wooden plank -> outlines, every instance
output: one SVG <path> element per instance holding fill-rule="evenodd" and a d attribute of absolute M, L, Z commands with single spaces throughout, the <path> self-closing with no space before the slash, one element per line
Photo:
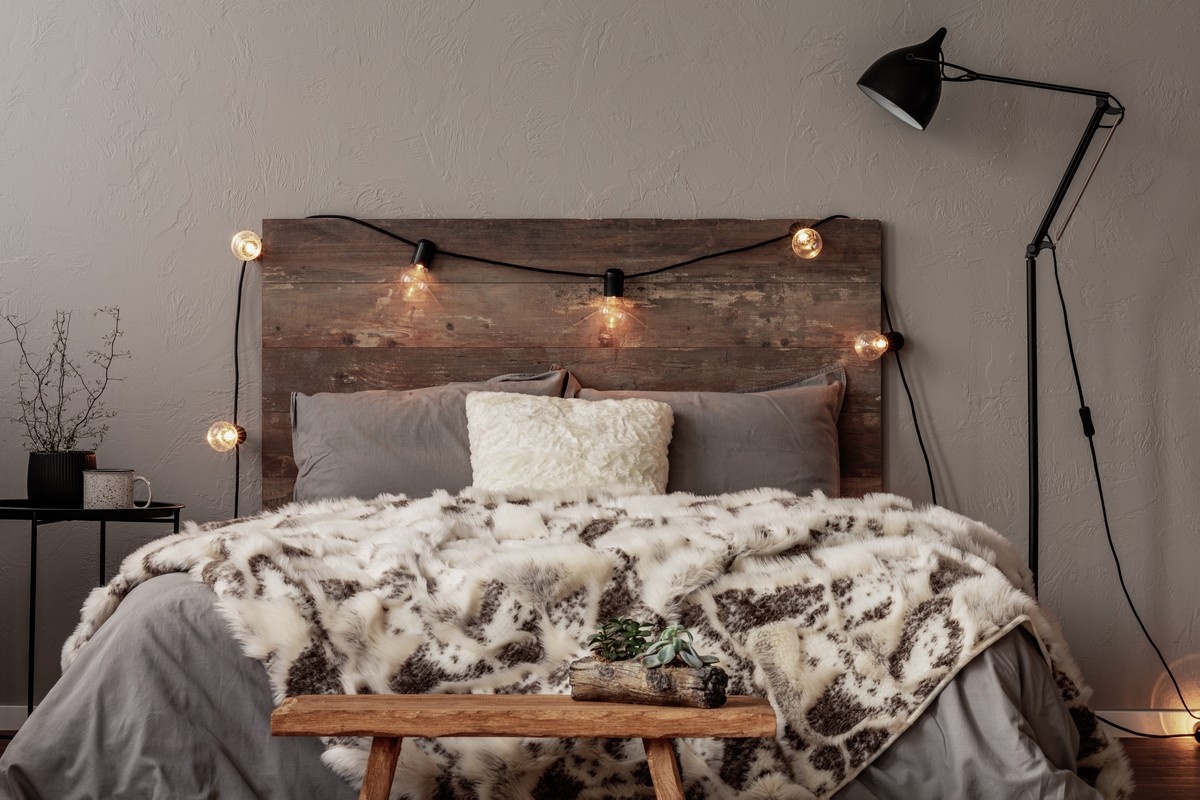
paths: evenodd
<path fill-rule="evenodd" d="M 875 475 L 868 478 L 856 478 L 843 476 L 840 495 L 844 497 L 861 497 L 867 494 L 883 491 L 882 475 Z M 287 499 L 291 499 L 289 494 Z"/>
<path fill-rule="evenodd" d="M 291 391 L 307 394 L 389 388 L 403 390 L 443 384 L 454 381 L 480 381 L 506 373 L 539 372 L 558 366 L 569 368 L 586 388 L 606 389 L 739 391 L 763 387 L 809 375 L 841 359 L 849 376 L 844 413 L 879 411 L 881 401 L 880 362 L 863 362 L 848 350 L 836 351 L 820 348 L 570 348 L 551 345 L 493 349 L 412 348 L 401 351 L 371 348 L 324 349 L 263 348 L 263 412 L 288 412 Z"/>
<path fill-rule="evenodd" d="M 1200 798 L 1200 748 L 1193 739 L 1158 740 L 1154 739 L 1122 738 L 1121 743 L 1129 758 L 1137 785 L 1132 800 L 1162 800 L 1166 798 Z"/>
<path fill-rule="evenodd" d="M 294 477 L 284 477 L 263 475 L 262 484 L 262 505 L 264 509 L 273 509 L 278 508 L 291 502 L 293 498 Z"/>
<path fill-rule="evenodd" d="M 611 266 L 631 274 L 776 237 L 815 220 L 639 219 L 563 220 L 410 219 L 369 221 L 412 240 L 428 237 L 442 250 L 547 268 L 599 274 Z M 356 224 L 338 220 L 263 220 L 264 253 L 260 262 L 264 283 L 390 283 L 411 261 L 412 247 Z M 819 257 L 809 262 L 793 255 L 788 239 L 763 248 L 727 256 L 671 271 L 671 279 L 693 282 L 740 276 L 773 283 L 875 282 L 879 276 L 871 265 L 880 263 L 881 227 L 878 220 L 836 220 L 821 226 L 824 247 Z M 438 282 L 575 282 L 577 278 L 516 271 L 458 259 L 443 253 L 430 266 Z"/>
<path fill-rule="evenodd" d="M 684 795 L 679 767 L 674 752 L 672 739 L 662 738 L 643 738 L 643 745 L 655 791 L 656 800 L 684 800 Z"/>
<path fill-rule="evenodd" d="M 773 347 L 804 346 L 848 349 L 859 332 L 877 327 L 880 311 L 878 295 L 862 284 L 725 283 L 703 287 L 672 281 L 626 286 L 625 301 L 630 320 L 618 331 L 610 335 L 598 313 L 603 287 L 599 281 L 588 284 L 547 283 L 443 284 L 432 287 L 432 296 L 415 303 L 404 300 L 401 288 L 394 284 L 268 284 L 263 287 L 263 347 L 390 347 L 502 348 L 550 341 L 562 346 L 594 347 L 613 345 L 623 348 L 645 347 L 738 346 Z"/>
<path fill-rule="evenodd" d="M 389 797 L 403 740 L 395 737 L 375 737 L 372 742 L 365 773 L 359 796 L 360 800 L 385 800 Z"/>
<path fill-rule="evenodd" d="M 724 391 L 786 381 L 837 360 L 844 360 L 851 378 L 841 425 L 844 493 L 879 490 L 881 484 L 880 363 L 865 364 L 850 355 L 850 342 L 859 331 L 880 327 L 881 225 L 875 220 L 835 221 L 822 228 L 827 249 L 813 262 L 796 260 L 786 241 L 627 284 L 627 296 L 643 304 L 632 312 L 642 321 L 617 338 L 603 336 L 597 318 L 588 316 L 599 295 L 599 280 L 539 275 L 476 265 L 449 257 L 434 263 L 435 299 L 416 306 L 397 299 L 395 271 L 408 263 L 410 251 L 375 232 L 343 221 L 269 220 L 263 224 L 267 244 L 263 261 L 264 505 L 269 508 L 289 497 L 294 473 L 286 413 L 289 392 L 346 391 L 371 388 L 415 388 L 455 381 L 485 379 L 504 372 L 537 372 L 557 363 L 569 367 L 585 385 L 598 388 L 686 389 Z M 383 227 L 436 240 L 443 249 L 588 272 L 616 264 L 631 272 L 767 238 L 792 228 L 788 220 L 545 220 L 376 220 Z"/>
<path fill-rule="evenodd" d="M 481 736 L 639 738 L 719 737 L 730 738 L 774 737 L 776 717 L 767 699 L 732 695 L 721 708 L 708 709 L 576 701 L 565 695 L 434 695 L 311 695 L 286 698 L 271 716 L 272 735 L 475 737 Z"/>

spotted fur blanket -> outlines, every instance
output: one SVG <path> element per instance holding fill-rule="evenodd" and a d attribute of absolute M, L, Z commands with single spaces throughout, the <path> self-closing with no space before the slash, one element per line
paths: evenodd
<path fill-rule="evenodd" d="M 395 496 L 290 506 L 249 518 L 197 527 L 154 541 L 130 556 L 110 584 L 93 592 L 63 653 L 64 669 L 134 586 L 164 572 L 186 572 L 211 587 L 243 650 L 266 666 L 276 697 L 311 693 L 568 692 L 567 668 L 598 621 L 620 613 L 661 624 L 680 620 L 695 631 L 700 651 L 717 655 L 730 677 L 730 693 L 768 696 L 779 714 L 779 731 L 774 740 L 681 741 L 681 768 L 689 798 L 823 798 L 838 790 L 902 733 L 964 664 L 1021 623 L 1038 636 L 1080 733 L 1080 772 L 1108 798 L 1123 797 L 1130 775 L 1122 751 L 1107 738 L 1086 706 L 1089 693 L 1055 626 L 1030 598 L 1028 574 L 1005 539 L 980 524 L 939 508 L 918 508 L 890 494 L 837 500 L 764 490 L 711 497 L 570 493 L 536 496 L 468 491 L 416 500 Z M 617 797 L 642 795 L 648 782 L 640 744 L 617 740 L 418 740 L 403 749 L 396 782 L 404 797 Z M 338 738 L 327 741 L 326 763 L 355 783 L 363 774 L 367 750 L 363 740 Z"/>

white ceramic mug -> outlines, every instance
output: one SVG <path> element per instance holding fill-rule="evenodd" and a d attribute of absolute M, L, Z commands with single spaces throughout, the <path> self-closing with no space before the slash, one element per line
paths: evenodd
<path fill-rule="evenodd" d="M 134 469 L 95 469 L 83 471 L 83 509 L 116 509 L 145 508 L 149 506 L 151 501 L 151 484 L 146 478 L 136 475 Z M 134 485 L 139 481 L 145 483 L 147 495 L 143 505 L 136 504 L 134 500 Z"/>

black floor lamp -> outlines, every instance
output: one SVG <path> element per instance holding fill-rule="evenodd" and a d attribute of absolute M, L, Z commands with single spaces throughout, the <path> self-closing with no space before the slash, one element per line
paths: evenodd
<path fill-rule="evenodd" d="M 941 27 L 931 38 L 920 44 L 891 51 L 871 65 L 858 81 L 858 86 L 873 100 L 904 122 L 923 131 L 932 118 L 940 98 L 942 82 L 987 81 L 1095 97 L 1095 109 L 1036 232 L 1025 251 L 1026 260 L 1029 524 L 1028 563 L 1037 589 L 1039 497 L 1038 460 L 1037 344 L 1036 262 L 1041 251 L 1055 247 L 1049 231 L 1098 129 L 1109 128 L 1110 133 L 1059 229 L 1056 238 L 1062 234 L 1116 127 L 1124 116 L 1124 108 L 1109 92 L 979 73 L 944 60 L 941 47 L 947 29 Z M 1095 433 L 1088 408 L 1084 406 L 1080 410 L 1085 435 L 1091 437 Z M 1107 125 L 1103 124 L 1106 117 L 1116 117 Z M 959 74 L 947 75 L 947 67 Z"/>

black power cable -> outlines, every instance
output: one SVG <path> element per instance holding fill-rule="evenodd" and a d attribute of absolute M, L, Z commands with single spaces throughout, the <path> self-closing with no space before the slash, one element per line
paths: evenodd
<path fill-rule="evenodd" d="M 238 427 L 238 413 L 240 393 L 240 326 L 246 270 L 248 262 L 243 260 L 241 264 L 241 270 L 238 288 L 235 321 L 234 344 L 234 376 L 235 380 L 233 404 L 233 426 Z M 234 447 L 235 455 L 235 479 L 234 518 L 238 518 L 239 512 L 240 488 L 240 442 Z"/>
<path fill-rule="evenodd" d="M 490 265 L 538 273 L 587 278 L 604 279 L 604 272 L 594 273 L 538 267 L 530 265 L 491 259 L 438 248 L 438 252 L 443 256 Z M 749 251 L 782 241 L 793 236 L 789 233 L 744 246 L 695 257 L 654 269 L 625 275 L 625 280 L 629 280 L 659 274 L 686 266 L 728 255 Z M 332 219 L 341 220 L 360 225 L 415 248 L 418 243 L 405 237 L 360 219 L 345 215 L 324 214 L 310 215 L 307 219 Z M 808 227 L 815 229 L 828 222 L 839 219 L 848 219 L 846 215 L 837 214 L 820 219 Z"/>
<path fill-rule="evenodd" d="M 917 439 L 924 461 L 930 489 L 932 504 L 939 505 L 931 463 L 923 438 L 912 393 L 906 378 L 899 349 L 892 352 L 894 354 L 899 375 L 906 394 L 913 424 Z M 886 323 L 889 331 L 895 330 L 890 314 L 886 293 L 881 288 L 881 300 Z"/>
<path fill-rule="evenodd" d="M 1146 627 L 1133 601 L 1125 580 L 1121 562 L 1114 542 L 1094 439 L 1096 431 L 1089 408 L 1085 401 L 1066 303 L 1060 277 L 1055 243 L 1051 240 L 1049 248 L 1052 256 L 1054 278 L 1062 312 L 1065 332 L 1075 385 L 1080 406 L 1079 410 L 1084 434 L 1088 441 L 1091 459 L 1107 541 L 1115 564 L 1118 580 L 1128 605 L 1145 638 L 1154 651 L 1172 683 L 1185 711 L 1194 719 L 1200 720 L 1200 716 L 1188 705 L 1183 692 L 1165 657 Z M 1098 716 L 1106 724 L 1135 735 L 1150 738 L 1192 738 L 1194 734 L 1150 734 L 1128 729 Z M 1200 731 L 1195 736 L 1200 743 Z"/>

